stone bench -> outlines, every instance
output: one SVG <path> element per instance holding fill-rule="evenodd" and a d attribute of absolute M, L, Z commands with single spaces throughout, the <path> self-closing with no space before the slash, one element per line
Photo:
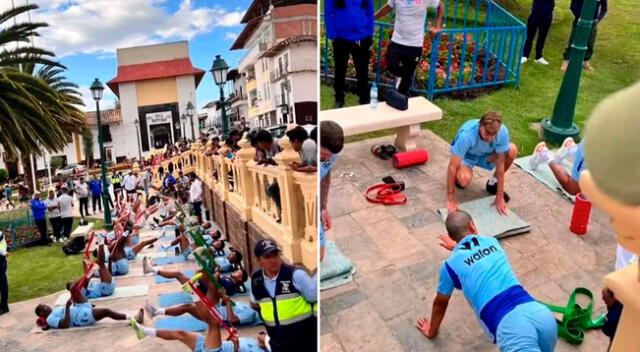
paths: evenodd
<path fill-rule="evenodd" d="M 442 118 L 442 110 L 424 97 L 413 97 L 409 99 L 409 108 L 404 111 L 398 110 L 389 106 L 383 102 L 379 103 L 376 109 L 372 109 L 368 104 L 337 109 L 321 111 L 321 120 L 330 120 L 336 122 L 342 127 L 345 136 L 349 136 L 386 129 L 395 129 L 397 133 L 394 144 L 399 151 L 406 151 L 416 149 L 416 138 L 420 130 L 420 124 L 424 122 L 439 120 Z"/>
<path fill-rule="evenodd" d="M 86 225 L 81 225 L 76 228 L 70 235 L 70 238 L 73 238 L 83 236 L 87 239 L 88 239 L 89 235 L 93 229 L 94 225 L 94 222 L 90 222 Z"/>

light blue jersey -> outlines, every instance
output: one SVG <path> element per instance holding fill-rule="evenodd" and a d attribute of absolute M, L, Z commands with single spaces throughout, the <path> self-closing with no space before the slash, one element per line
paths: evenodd
<path fill-rule="evenodd" d="M 215 262 L 220 268 L 221 272 L 226 273 L 231 272 L 233 268 L 232 267 L 231 263 L 228 259 L 227 257 L 214 257 Z"/>
<path fill-rule="evenodd" d="M 507 128 L 503 123 L 496 137 L 490 143 L 485 141 L 480 137 L 479 126 L 479 119 L 473 119 L 466 122 L 460 127 L 454 140 L 451 145 L 451 154 L 456 155 L 463 159 L 462 165 L 470 167 L 478 166 L 488 170 L 493 170 L 496 166 L 487 161 L 487 157 L 494 153 L 504 153 L 508 152 L 510 148 L 509 133 Z"/>
<path fill-rule="evenodd" d="M 234 313 L 239 319 L 239 325 L 251 325 L 258 324 L 262 322 L 258 312 L 253 309 L 246 304 L 241 302 L 236 302 L 235 306 L 232 308 Z M 219 304 L 216 307 L 220 313 L 223 320 L 229 323 L 226 306 Z"/>
<path fill-rule="evenodd" d="M 120 276 L 128 274 L 129 270 L 129 266 L 128 259 L 126 258 L 121 258 L 121 259 L 111 263 L 112 269 L 112 275 L 115 276 Z"/>
<path fill-rule="evenodd" d="M 193 351 L 196 352 L 234 352 L 234 347 L 233 342 L 229 341 L 223 341 L 220 347 L 211 349 L 204 348 L 205 338 L 203 335 L 198 335 Z M 265 352 L 267 351 L 259 347 L 255 339 L 251 338 L 239 337 L 239 352 Z"/>
<path fill-rule="evenodd" d="M 492 237 L 484 237 L 476 235 L 469 235 L 456 245 L 449 257 L 441 265 L 438 293 L 445 295 L 451 295 L 455 288 L 460 289 L 471 306 L 488 336 L 495 341 L 496 331 L 500 322 L 505 315 L 518 305 L 533 301 L 532 297 L 524 290 L 513 272 L 505 253 L 496 239 Z"/>
<path fill-rule="evenodd" d="M 584 139 L 578 145 L 574 159 L 573 167 L 571 171 L 571 178 L 577 182 L 578 182 L 580 177 L 580 173 L 585 169 L 586 169 L 586 165 L 584 157 Z"/>
<path fill-rule="evenodd" d="M 94 324 L 95 320 L 92 313 L 92 308 L 91 303 L 87 302 L 80 304 L 74 304 L 70 306 L 70 327 L 74 327 L 89 326 Z M 64 320 L 65 314 L 65 308 L 61 307 L 53 310 L 47 318 L 47 325 L 53 328 L 58 328 L 61 321 Z"/>

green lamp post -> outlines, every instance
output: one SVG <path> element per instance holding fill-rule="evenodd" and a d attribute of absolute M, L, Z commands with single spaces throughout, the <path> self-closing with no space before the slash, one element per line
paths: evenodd
<path fill-rule="evenodd" d="M 193 123 L 193 117 L 195 114 L 195 109 L 190 100 L 187 104 L 186 109 L 188 117 L 189 116 L 191 127 L 192 137 L 192 141 L 196 141 L 195 134 Z M 186 130 L 185 133 L 186 135 Z"/>
<path fill-rule="evenodd" d="M 226 114 L 224 92 L 224 86 L 227 81 L 227 75 L 229 68 L 226 62 L 222 59 L 220 55 L 216 55 L 214 62 L 210 71 L 213 76 L 215 84 L 219 86 L 220 92 L 220 104 L 221 112 L 222 128 L 223 140 L 226 140 L 229 134 L 229 122 Z"/>
<path fill-rule="evenodd" d="M 575 108 L 580 82 L 584 57 L 587 46 L 587 41 L 591 31 L 595 12 L 596 0 L 585 0 L 583 6 L 577 25 L 574 40 L 570 48 L 570 56 L 568 66 L 562 81 L 561 85 L 554 108 L 552 117 L 543 119 L 541 125 L 544 140 L 553 143 L 560 143 L 567 137 L 576 137 L 580 134 L 580 129 L 573 121 L 575 113 Z"/>
<path fill-rule="evenodd" d="M 109 209 L 108 194 L 109 190 L 107 182 L 107 172 L 105 156 L 103 144 L 103 134 L 101 122 L 99 102 L 103 96 L 104 87 L 97 77 L 90 87 L 93 98 L 96 102 L 96 115 L 98 134 L 98 138 L 100 158 L 101 167 L 102 187 L 102 197 L 104 213 L 104 228 L 110 231 L 113 227 L 110 208 Z"/>

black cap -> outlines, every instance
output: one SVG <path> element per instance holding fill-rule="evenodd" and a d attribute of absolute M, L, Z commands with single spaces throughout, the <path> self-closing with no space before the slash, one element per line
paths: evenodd
<path fill-rule="evenodd" d="M 265 238 L 258 241 L 254 249 L 254 253 L 257 257 L 261 257 L 269 254 L 275 251 L 279 252 L 280 250 L 276 242 L 270 239 Z"/>

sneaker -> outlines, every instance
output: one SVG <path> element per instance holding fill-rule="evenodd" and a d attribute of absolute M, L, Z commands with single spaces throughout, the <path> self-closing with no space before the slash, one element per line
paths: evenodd
<path fill-rule="evenodd" d="M 154 217 L 153 220 L 155 223 L 155 224 L 159 224 L 160 223 L 160 219 L 159 219 L 156 217 Z"/>
<path fill-rule="evenodd" d="M 149 223 L 149 227 L 153 230 L 155 230 L 159 227 L 154 223 Z"/>
<path fill-rule="evenodd" d="M 589 61 L 584 61 L 583 66 L 583 68 L 590 72 L 595 72 L 595 69 L 590 65 Z"/>
<path fill-rule="evenodd" d="M 134 330 L 138 339 L 140 340 L 144 339 L 145 336 L 143 332 L 135 318 L 132 317 L 130 321 L 130 324 Z"/>
<path fill-rule="evenodd" d="M 566 72 L 568 65 L 569 61 L 567 60 L 563 60 L 563 62 L 560 69 L 562 72 Z"/>
<path fill-rule="evenodd" d="M 151 265 L 150 260 L 148 257 L 144 257 L 143 260 L 143 274 L 146 274 L 153 273 L 153 269 Z"/>
<path fill-rule="evenodd" d="M 486 184 L 486 190 L 488 194 L 495 195 L 497 192 L 497 182 L 493 184 L 490 184 L 490 180 L 488 180 Z M 505 203 L 508 203 L 510 199 L 510 198 L 507 192 L 505 191 L 503 191 L 503 195 L 504 197 Z"/>
<path fill-rule="evenodd" d="M 542 57 L 541 58 L 534 60 L 534 62 L 542 65 L 549 65 L 549 62 L 547 61 Z"/>
<path fill-rule="evenodd" d="M 57 239 L 52 235 L 48 237 L 50 238 L 48 239 L 50 239 L 52 243 L 56 243 L 57 241 Z"/>
<path fill-rule="evenodd" d="M 525 64 L 528 60 L 528 58 L 523 56 L 521 59 L 520 63 L 523 64 Z"/>
<path fill-rule="evenodd" d="M 144 308 L 148 316 L 153 319 L 156 315 L 157 309 L 158 308 L 151 304 L 147 301 Z"/>
<path fill-rule="evenodd" d="M 4 308 L 0 308 L 0 315 L 2 315 L 8 313 L 10 312 L 8 311 L 10 311 L 8 307 L 2 307 Z"/>
<path fill-rule="evenodd" d="M 545 142 L 541 142 L 536 145 L 533 153 L 529 159 L 531 169 L 535 171 L 543 163 L 547 163 L 554 159 L 553 155 L 547 147 Z"/>
<path fill-rule="evenodd" d="M 572 137 L 567 137 L 563 142 L 561 146 L 557 152 L 556 151 L 556 155 L 554 159 L 555 162 L 560 163 L 570 154 L 570 150 L 574 148 L 576 144 Z"/>

